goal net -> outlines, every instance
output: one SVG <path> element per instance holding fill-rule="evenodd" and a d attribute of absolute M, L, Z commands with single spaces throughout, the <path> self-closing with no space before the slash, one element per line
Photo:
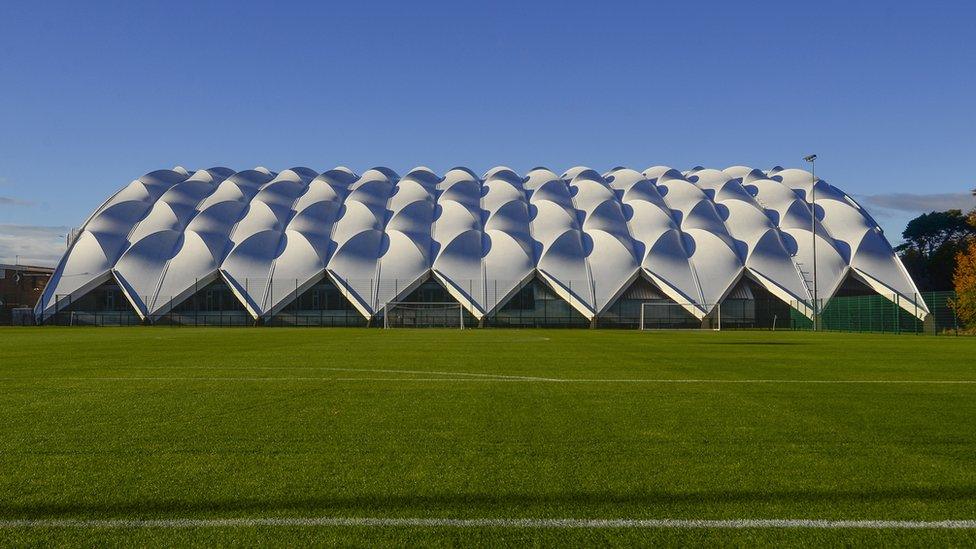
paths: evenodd
<path fill-rule="evenodd" d="M 710 311 L 703 319 L 692 314 L 689 309 L 699 309 L 698 305 L 683 304 L 674 302 L 662 302 L 641 302 L 640 321 L 640 330 L 721 330 L 722 322 L 721 305 L 704 305 L 705 309 Z"/>
<path fill-rule="evenodd" d="M 383 328 L 464 328 L 464 309 L 458 302 L 390 302 L 383 308 Z"/>

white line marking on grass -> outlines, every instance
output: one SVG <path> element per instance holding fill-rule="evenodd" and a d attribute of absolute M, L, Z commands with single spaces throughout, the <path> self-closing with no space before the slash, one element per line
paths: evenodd
<path fill-rule="evenodd" d="M 529 381 L 562 381 L 559 379 L 543 377 L 480 373 L 458 372 L 428 371 L 410 370 L 378 369 L 344 368 L 330 367 L 319 368 L 326 371 L 366 372 L 379 373 L 412 374 L 450 376 L 499 379 Z"/>
<path fill-rule="evenodd" d="M 431 378 L 394 378 L 372 377 L 230 377 L 164 376 L 120 376 L 118 377 L 65 377 L 41 378 L 40 380 L 47 379 L 77 381 L 244 381 L 242 382 L 253 381 L 259 382 L 264 381 L 322 381 L 329 382 L 352 381 L 414 382 L 515 382 L 528 380 L 497 378 L 449 378 L 445 377 Z"/>
<path fill-rule="evenodd" d="M 266 370 L 277 371 L 300 370 L 314 370 L 336 372 L 351 372 L 397 374 L 437 376 L 451 376 L 477 379 L 531 381 L 544 381 L 557 382 L 565 380 L 545 377 L 481 373 L 410 370 L 357 368 L 327 367 L 297 366 L 267 367 L 255 366 L 234 366 L 230 367 L 210 366 L 176 367 L 170 366 L 137 366 L 132 369 L 163 369 L 222 370 Z M 347 380 L 370 379 L 374 378 L 338 378 Z M 280 379 L 306 379 L 302 377 Z M 337 379 L 335 378 L 313 378 L 308 379 Z M 400 379 L 411 379 L 409 378 L 396 378 Z"/>
<path fill-rule="evenodd" d="M 257 366 L 223 367 L 194 366 L 193 369 L 266 370 L 315 370 L 345 372 L 360 372 L 469 377 L 474 381 L 483 379 L 489 381 L 503 380 L 510 381 L 534 381 L 560 383 L 744 383 L 800 383 L 845 384 L 854 383 L 887 384 L 976 384 L 976 380 L 801 380 L 779 379 L 679 379 L 657 378 L 559 378 L 536 376 L 525 376 L 506 374 L 386 369 L 299 366 L 267 367 Z M 402 380 L 421 381 L 436 381 L 441 378 L 388 378 L 346 377 L 344 378 L 309 378 L 313 379 L 326 379 L 342 381 L 398 381 Z M 444 381 L 465 381 L 454 378 L 445 378 Z M 166 366 L 154 366 L 148 368 L 173 368 Z"/>
<path fill-rule="evenodd" d="M 675 383 L 728 384 L 775 384 L 779 383 L 792 384 L 976 384 L 976 380 L 801 380 L 779 379 L 657 379 L 565 379 L 557 381 L 570 382 L 595 382 L 618 383 Z"/>
<path fill-rule="evenodd" d="M 433 371 L 386 369 L 327 367 L 303 366 L 264 367 L 260 366 L 241 366 L 225 367 L 215 366 L 211 367 L 203 366 L 194 366 L 193 369 L 205 369 L 252 370 L 315 370 L 341 372 L 385 373 L 402 374 L 412 374 L 485 378 L 493 378 L 527 380 L 534 380 L 557 381 L 556 379 L 540 377 L 482 373 Z M 165 366 L 153 367 L 156 368 L 173 368 Z"/>
<path fill-rule="evenodd" d="M 431 518 L 305 517 L 287 518 L 172 519 L 14 519 L 0 520 L 0 529 L 25 528 L 55 528 L 156 529 L 269 527 L 387 527 L 452 528 L 573 529 L 907 529 L 911 530 L 932 529 L 976 529 L 976 520 L 911 521 L 899 520 L 828 520 L 806 519 L 743 519 L 721 520 L 673 519 L 546 519 L 492 518 L 470 519 Z"/>
<path fill-rule="evenodd" d="M 976 385 L 976 380 L 806 380 L 784 379 L 597 379 L 578 378 L 574 379 L 510 376 L 496 376 L 485 374 L 485 377 L 436 377 L 432 378 L 390 377 L 320 377 L 298 376 L 253 377 L 231 376 L 224 377 L 182 376 L 122 376 L 88 377 L 82 376 L 35 378 L 0 378 L 6 381 L 41 381 L 46 380 L 93 381 L 334 381 L 435 382 L 527 382 L 584 384 L 589 383 L 607 384 L 620 383 L 673 384 L 854 384 L 932 385 Z M 440 372 L 425 372 L 436 375 L 459 375 Z"/>

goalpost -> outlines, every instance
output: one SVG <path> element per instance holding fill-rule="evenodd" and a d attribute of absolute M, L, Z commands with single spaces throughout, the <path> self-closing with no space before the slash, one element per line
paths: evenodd
<path fill-rule="evenodd" d="M 464 329 L 464 310 L 460 303 L 454 302 L 416 302 L 397 301 L 387 303 L 383 308 L 383 328 L 415 327 L 420 328 L 453 328 Z"/>
<path fill-rule="evenodd" d="M 722 324 L 721 304 L 717 304 L 713 307 L 705 305 L 706 309 L 712 311 L 703 318 L 699 318 L 691 314 L 686 306 L 692 307 L 692 305 L 673 302 L 656 301 L 658 302 L 641 302 L 639 330 L 702 330 L 721 331 Z M 694 304 L 695 309 L 700 308 Z"/>

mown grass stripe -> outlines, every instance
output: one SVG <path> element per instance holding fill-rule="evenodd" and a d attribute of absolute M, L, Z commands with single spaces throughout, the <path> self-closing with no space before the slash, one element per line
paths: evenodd
<path fill-rule="evenodd" d="M 505 528 L 528 529 L 898 529 L 902 530 L 945 529 L 976 529 L 976 520 L 913 521 L 909 520 L 830 520 L 808 519 L 732 519 L 726 520 L 682 519 L 581 519 L 507 518 L 455 519 L 447 518 L 320 517 L 279 518 L 171 519 L 38 519 L 0 520 L 0 528 L 9 529 L 26 528 L 140 529 L 233 528 L 266 527 L 344 527 L 395 528 L 409 527 L 426 528 Z"/>
<path fill-rule="evenodd" d="M 526 382 L 582 384 L 591 383 L 607 384 L 618 383 L 680 384 L 826 384 L 855 385 L 859 384 L 900 385 L 976 385 L 976 380 L 809 380 L 787 379 L 624 379 L 551 378 L 506 376 L 466 377 L 324 377 L 306 376 L 71 376 L 65 377 L 19 378 L 13 377 L 0 378 L 0 381 L 23 381 L 28 380 L 33 382 L 54 381 L 341 381 L 424 382 Z"/>

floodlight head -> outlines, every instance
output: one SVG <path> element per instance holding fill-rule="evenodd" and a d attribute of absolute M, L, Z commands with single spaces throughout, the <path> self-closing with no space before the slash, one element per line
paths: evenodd
<path fill-rule="evenodd" d="M 805 156 L 803 159 L 808 162 L 812 162 L 816 160 L 817 159 L 817 155 L 816 154 L 812 154 L 812 155 Z"/>

